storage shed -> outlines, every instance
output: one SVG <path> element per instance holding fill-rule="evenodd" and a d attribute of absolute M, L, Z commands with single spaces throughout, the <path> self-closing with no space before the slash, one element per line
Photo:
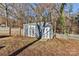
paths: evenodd
<path fill-rule="evenodd" d="M 40 34 L 39 33 L 39 29 L 37 25 L 41 26 L 40 27 L 41 35 L 42 35 L 42 39 L 52 39 L 53 35 L 53 29 L 51 25 L 52 24 L 46 23 L 45 22 L 45 26 L 42 22 L 38 24 L 36 23 L 32 23 L 24 24 L 23 27 L 24 32 L 24 36 L 33 37 L 34 37 L 38 38 Z M 44 26 L 43 27 L 43 25 L 44 25 Z"/>

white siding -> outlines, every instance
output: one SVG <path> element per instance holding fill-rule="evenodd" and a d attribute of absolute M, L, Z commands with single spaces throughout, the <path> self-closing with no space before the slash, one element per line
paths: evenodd
<path fill-rule="evenodd" d="M 24 31 L 25 33 L 23 34 L 29 37 L 39 37 L 39 33 L 37 32 L 39 32 L 37 27 L 36 24 L 32 23 L 33 24 L 28 24 L 26 25 L 25 23 L 24 27 Z M 46 28 L 42 27 L 41 25 L 42 31 L 42 39 L 51 39 L 53 36 L 53 31 L 51 27 L 49 26 L 44 27 Z M 44 32 L 43 33 L 43 28 L 44 28 Z"/>
<path fill-rule="evenodd" d="M 52 38 L 50 36 L 50 31 L 51 33 L 50 27 L 46 27 L 43 33 L 42 39 L 43 38 L 48 39 Z"/>
<path fill-rule="evenodd" d="M 28 36 L 33 37 L 35 37 L 35 26 L 31 25 L 28 25 Z"/>

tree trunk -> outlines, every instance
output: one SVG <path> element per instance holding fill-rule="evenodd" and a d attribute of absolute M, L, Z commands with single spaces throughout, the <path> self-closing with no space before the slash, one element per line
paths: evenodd
<path fill-rule="evenodd" d="M 21 26 L 20 28 L 20 37 L 21 35 Z"/>
<path fill-rule="evenodd" d="M 9 26 L 9 34 L 11 37 L 11 26 Z"/>
<path fill-rule="evenodd" d="M 39 24 L 37 24 L 38 31 L 39 37 L 36 39 L 41 39 L 42 37 L 42 32 Z"/>

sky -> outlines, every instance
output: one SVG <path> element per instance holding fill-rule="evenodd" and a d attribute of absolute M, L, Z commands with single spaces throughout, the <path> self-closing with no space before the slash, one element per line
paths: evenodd
<path fill-rule="evenodd" d="M 73 13 L 77 13 L 79 10 L 79 3 L 75 3 L 71 4 L 73 5 Z"/>
<path fill-rule="evenodd" d="M 78 12 L 79 12 L 79 3 L 72 3 L 72 7 L 73 5 L 72 10 L 73 12 L 72 13 L 74 14 Z M 33 4 L 32 3 L 32 5 L 33 5 Z M 67 10 L 68 10 L 68 9 L 67 8 Z M 33 14 L 32 13 L 32 15 L 33 15 Z"/>

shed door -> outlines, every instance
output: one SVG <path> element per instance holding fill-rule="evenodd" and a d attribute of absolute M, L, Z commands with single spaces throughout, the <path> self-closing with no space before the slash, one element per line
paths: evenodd
<path fill-rule="evenodd" d="M 33 25 L 29 26 L 28 27 L 28 36 L 33 37 L 35 37 L 35 26 L 31 26 Z"/>
<path fill-rule="evenodd" d="M 35 26 L 31 26 L 31 37 L 35 37 Z"/>
<path fill-rule="evenodd" d="M 46 27 L 44 31 L 43 36 L 45 39 L 50 39 L 50 28 L 48 27 Z"/>

